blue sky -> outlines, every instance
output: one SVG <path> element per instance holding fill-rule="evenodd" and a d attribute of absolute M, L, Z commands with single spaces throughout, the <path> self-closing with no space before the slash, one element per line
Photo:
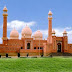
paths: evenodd
<path fill-rule="evenodd" d="M 13 26 L 14 21 L 16 24 L 16 20 L 18 24 L 17 26 L 17 24 L 15 25 L 16 29 L 19 24 L 21 23 L 19 22 L 25 22 L 21 24 L 23 24 L 27 23 L 30 24 L 30 22 L 33 22 L 33 25 L 30 25 L 31 30 L 32 28 L 33 35 L 35 31 L 39 29 L 43 32 L 43 36 L 46 38 L 47 38 L 48 22 L 48 14 L 49 10 L 51 10 L 53 14 L 53 20 L 52 25 L 53 29 L 55 29 L 57 33 L 56 35 L 58 36 L 62 36 L 62 33 L 65 28 L 67 30 L 69 34 L 68 33 L 69 38 L 69 42 L 71 42 L 72 40 L 71 41 L 70 36 L 72 36 L 72 26 L 71 28 L 72 24 L 72 0 L 0 0 L 0 27 L 1 25 L 0 30 L 0 39 L 2 36 L 2 31 L 3 17 L 2 15 L 3 11 L 2 11 L 4 6 L 6 5 L 8 10 L 8 21 L 9 27 L 7 27 L 11 29 L 8 29 L 8 38 L 10 35 L 10 31 L 11 31 L 13 27 L 9 26 L 12 24 Z M 21 28 L 17 29 L 20 34 L 22 32 L 20 31 L 24 28 Z M 20 26 L 23 27 L 23 25 Z"/>

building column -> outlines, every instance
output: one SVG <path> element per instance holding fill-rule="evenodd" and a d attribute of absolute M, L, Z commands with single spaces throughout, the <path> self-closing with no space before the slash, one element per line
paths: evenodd
<path fill-rule="evenodd" d="M 3 38 L 3 44 L 5 44 L 7 40 L 7 15 L 8 17 L 7 11 L 8 11 L 6 7 L 6 5 L 3 10 L 3 35 L 2 40 Z"/>

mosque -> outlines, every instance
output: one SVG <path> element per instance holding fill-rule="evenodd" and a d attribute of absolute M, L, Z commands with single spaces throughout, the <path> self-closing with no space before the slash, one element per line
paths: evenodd
<path fill-rule="evenodd" d="M 68 44 L 68 38 L 66 30 L 64 30 L 63 35 L 62 37 L 57 37 L 55 34 L 55 30 L 52 31 L 52 13 L 53 12 L 49 11 L 48 16 L 48 35 L 47 40 L 43 39 L 43 35 L 40 30 L 37 30 L 33 36 L 32 35 L 32 31 L 27 25 L 26 27 L 22 29 L 21 34 L 21 39 L 19 39 L 19 35 L 18 31 L 14 28 L 10 33 L 10 37 L 8 40 L 7 35 L 7 15 L 8 17 L 7 11 L 8 11 L 6 7 L 6 5 L 3 10 L 3 36 L 2 38 L 3 42 L 4 43 L 0 44 L 0 56 L 7 56 L 5 57 L 12 56 L 16 56 L 21 57 L 25 56 L 23 57 L 28 56 L 48 56 L 52 53 L 70 53 L 71 55 L 72 51 L 72 44 Z"/>

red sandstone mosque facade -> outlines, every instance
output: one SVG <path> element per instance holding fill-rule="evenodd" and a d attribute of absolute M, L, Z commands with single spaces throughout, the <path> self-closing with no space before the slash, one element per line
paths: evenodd
<path fill-rule="evenodd" d="M 26 27 L 22 29 L 21 35 L 22 35 L 21 39 L 19 39 L 19 34 L 17 30 L 15 29 L 13 29 L 10 33 L 10 39 L 7 38 L 7 16 L 8 16 L 7 12 L 7 8 L 5 7 L 4 6 L 3 13 L 3 36 L 2 38 L 3 42 L 4 43 L 0 44 L 0 55 L 3 56 L 7 56 L 5 55 L 10 56 L 28 56 L 26 55 L 31 56 L 42 56 L 40 55 L 46 56 L 50 55 L 52 53 L 56 53 L 60 52 L 65 53 L 72 53 L 72 44 L 68 44 L 68 40 L 67 33 L 64 29 L 63 36 L 61 37 L 57 37 L 55 34 L 55 30 L 52 31 L 52 13 L 53 12 L 49 11 L 48 16 L 48 36 L 47 40 L 43 39 L 43 36 L 41 32 L 39 31 L 41 30 L 36 31 L 36 32 L 31 38 L 32 32 L 32 31 L 27 25 Z"/>

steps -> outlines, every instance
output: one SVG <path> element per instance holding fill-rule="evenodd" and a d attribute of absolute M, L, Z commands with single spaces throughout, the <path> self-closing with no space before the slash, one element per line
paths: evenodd
<path fill-rule="evenodd" d="M 52 53 L 49 55 L 56 56 L 72 56 L 72 54 L 68 53 L 64 53 L 60 52 L 61 53 Z"/>

